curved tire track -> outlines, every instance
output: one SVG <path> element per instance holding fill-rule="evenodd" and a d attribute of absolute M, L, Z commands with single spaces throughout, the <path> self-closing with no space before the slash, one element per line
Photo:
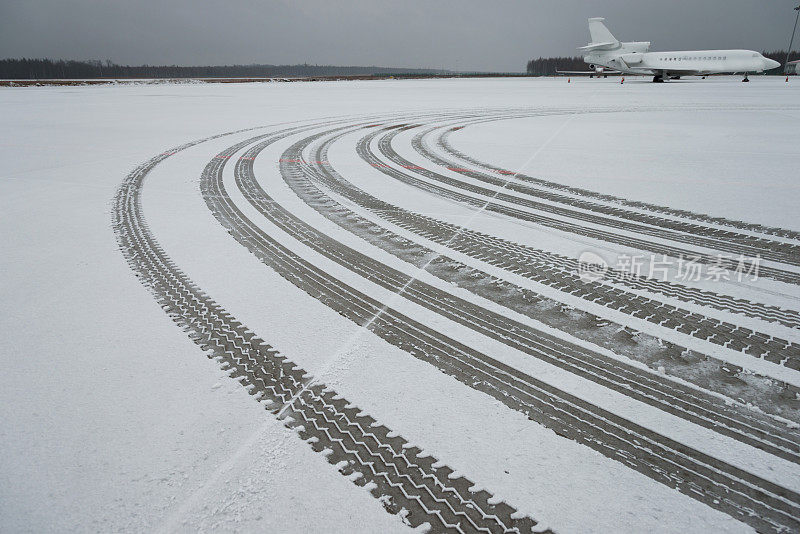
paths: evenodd
<path fill-rule="evenodd" d="M 209 165 L 214 172 L 203 173 L 203 192 L 211 211 L 236 239 L 266 264 L 299 287 L 391 343 L 432 364 L 470 386 L 487 393 L 561 434 L 595 449 L 651 477 L 764 530 L 777 531 L 787 526 L 800 527 L 796 518 L 800 512 L 800 495 L 643 428 L 500 363 L 443 335 L 376 301 L 313 266 L 278 244 L 237 209 L 222 187 L 221 168 L 227 158 L 214 159 Z M 268 219 L 306 244 L 325 237 L 317 234 L 268 197 L 262 197 L 258 208 Z M 292 172 L 293 165 L 283 157 L 281 172 Z M 249 153 L 236 164 L 240 170 L 251 161 Z M 341 249 L 333 249 L 332 253 L 343 253 Z"/>
<path fill-rule="evenodd" d="M 188 335 L 263 402 L 316 451 L 326 453 L 327 460 L 358 485 L 370 484 L 372 493 L 390 513 L 403 513 L 404 520 L 413 527 L 429 522 L 433 531 L 478 532 L 530 532 L 536 523 L 529 518 L 516 518 L 516 510 L 504 503 L 489 505 L 490 493 L 483 491 L 471 493 L 472 482 L 462 477 L 450 478 L 453 471 L 447 467 L 435 467 L 436 458 L 420 455 L 420 451 L 321 384 L 310 385 L 307 373 L 282 356 L 203 293 L 169 258 L 152 235 L 142 214 L 140 195 L 143 182 L 149 172 L 163 160 L 185 149 L 205 141 L 230 134 L 222 134 L 177 147 L 153 158 L 133 171 L 122 183 L 114 200 L 113 224 L 119 245 L 130 266 L 166 312 Z"/>
<path fill-rule="evenodd" d="M 627 293 L 621 288 L 602 283 L 587 284 L 579 275 L 577 269 L 570 272 L 554 266 L 559 264 L 557 256 L 499 238 L 467 229 L 426 216 L 420 215 L 376 199 L 350 185 L 348 194 L 351 201 L 361 195 L 361 205 L 400 227 L 457 251 L 543 284 L 661 326 L 674 329 L 702 340 L 800 371 L 800 346 L 787 340 L 691 312 L 641 295 Z M 422 187 L 418 180 L 396 169 L 382 165 L 369 148 L 370 139 L 381 130 L 377 130 L 363 137 L 357 144 L 357 151 L 362 158 L 388 176 Z M 481 202 L 475 201 L 473 205 L 481 208 Z M 342 188 L 349 185 L 341 181 Z M 612 272 L 611 277 L 621 277 Z"/>
<path fill-rule="evenodd" d="M 364 155 L 363 159 L 387 175 L 411 186 L 457 202 L 569 233 L 667 256 L 675 258 L 691 258 L 702 263 L 722 266 L 733 273 L 739 264 L 733 260 L 683 248 L 674 245 L 647 240 L 637 237 L 620 234 L 612 231 L 591 227 L 541 214 L 527 211 L 473 196 L 429 182 L 393 168 L 380 161 L 368 145 L 382 132 L 374 131 L 363 138 L 359 144 L 359 153 Z M 458 188 L 508 201 L 506 197 L 517 198 L 502 193 L 498 194 L 491 190 L 480 191 L 478 187 L 420 168 L 398 156 L 389 159 L 396 164 L 414 171 L 434 181 L 454 182 L 448 185 L 460 184 Z M 792 284 L 800 285 L 800 273 L 776 267 L 759 265 L 759 275 Z M 582 215 L 574 220 L 585 220 L 592 217 L 588 215 Z M 744 262 L 744 269 L 753 268 L 752 262 Z M 408 128 L 407 124 L 387 128 L 387 129 Z M 729 248 L 742 248 L 731 244 Z M 387 150 L 385 143 L 381 150 Z M 519 203 L 519 199 L 512 201 Z"/>
<path fill-rule="evenodd" d="M 316 241 L 309 239 L 308 230 L 304 228 L 301 240 L 315 250 L 366 278 L 392 291 L 403 291 L 403 295 L 410 300 L 502 343 L 626 395 L 794 462 L 800 462 L 800 434 L 791 431 L 784 425 L 746 409 L 738 412 L 716 397 L 659 377 L 601 354 L 538 331 L 531 327 L 420 282 L 363 255 L 350 251 L 348 256 L 329 252 L 345 246 L 316 235 Z M 439 257 L 432 251 L 412 242 L 406 242 L 406 253 L 399 253 L 398 248 L 408 240 L 359 216 L 324 193 L 319 187 L 332 187 L 341 193 L 342 178 L 327 163 L 320 166 L 304 163 L 302 146 L 295 145 L 296 149 L 285 152 L 281 160 L 299 167 L 283 175 L 288 185 L 308 205 L 336 224 L 398 257 L 450 283 L 454 282 L 454 272 L 468 279 L 472 274 L 489 276 L 449 258 Z M 263 214 L 270 198 L 256 181 L 252 171 L 253 161 L 258 155 L 258 148 L 247 151 L 246 159 L 237 165 L 237 182 L 244 196 Z M 328 139 L 310 153 L 313 161 L 327 161 L 327 147 L 339 134 Z M 483 297 L 503 305 L 504 295 L 495 296 L 492 291 L 477 291 Z M 364 201 L 364 197 L 344 195 L 358 205 Z M 475 292 L 475 286 L 467 288 Z"/>
<path fill-rule="evenodd" d="M 466 162 L 490 172 L 505 176 L 513 176 L 520 181 L 529 183 L 543 188 L 566 193 L 588 199 L 592 199 L 650 212 L 657 213 L 691 221 L 722 226 L 778 237 L 800 241 L 800 232 L 782 228 L 772 227 L 720 217 L 715 217 L 686 210 L 681 210 L 601 193 L 581 188 L 574 187 L 520 173 L 516 173 L 478 160 L 455 149 L 449 141 L 450 135 L 480 121 L 475 120 L 471 123 L 453 127 L 443 131 L 436 137 L 435 146 L 453 158 Z M 655 217 L 641 221 L 656 224 L 663 218 Z M 627 210 L 615 213 L 636 213 Z M 483 119 L 488 122 L 496 119 Z"/>

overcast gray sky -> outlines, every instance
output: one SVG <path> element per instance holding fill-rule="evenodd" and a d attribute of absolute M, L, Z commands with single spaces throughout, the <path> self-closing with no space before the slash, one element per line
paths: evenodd
<path fill-rule="evenodd" d="M 576 47 L 588 43 L 587 16 L 603 16 L 612 32 L 621 40 L 651 40 L 655 50 L 711 48 L 783 49 L 787 46 L 794 19 L 793 8 L 800 0 L 455 0 L 433 1 L 343 0 L 0 0 L 0 57 L 40 57 L 82 59 L 109 59 L 120 64 L 231 64 L 236 63 L 368 65 L 441 68 L 467 70 L 521 71 L 530 57 L 576 54 Z"/>

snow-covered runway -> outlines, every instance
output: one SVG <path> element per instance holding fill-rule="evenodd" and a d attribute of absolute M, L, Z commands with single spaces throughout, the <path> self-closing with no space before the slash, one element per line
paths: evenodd
<path fill-rule="evenodd" d="M 789 177 L 799 151 L 791 139 L 795 88 L 763 77 L 746 87 L 717 78 L 691 84 L 614 84 L 604 80 L 428 80 L 215 87 L 191 86 L 7 90 L 0 103 L 14 117 L 4 134 L 4 260 L 4 300 L 13 313 L 2 320 L 10 345 L 3 429 L 1 516 L 14 528 L 257 529 L 381 530 L 410 527 L 464 531 L 779 531 L 800 529 L 800 232 L 785 200 L 799 185 Z M 647 122 L 655 116 L 668 123 L 682 117 L 687 138 L 714 138 L 731 117 L 745 127 L 713 149 L 686 144 Z M 213 432 L 213 420 L 186 418 L 198 402 L 219 411 L 224 432 Z M 671 189 L 663 169 L 695 161 Z M 121 257 L 161 307 L 148 305 Z M 60 397 L 36 394 L 37 387 L 66 388 Z M 53 493 L 53 484 L 85 487 L 77 493 Z M 709 182 L 717 184 L 714 197 L 696 201 Z M 760 181 L 749 203 L 742 201 L 755 175 Z M 39 261 L 43 249 L 55 250 L 60 261 Z M 99 133 L 90 126 L 108 127 L 105 112 L 119 132 Z M 604 161 L 616 152 L 617 180 Z M 113 495 L 97 492 L 99 478 L 114 488 Z M 110 370 L 110 380 L 92 380 L 96 369 Z M 95 145 L 104 157 L 79 156 Z M 603 267 L 582 263 L 589 252 Z"/>

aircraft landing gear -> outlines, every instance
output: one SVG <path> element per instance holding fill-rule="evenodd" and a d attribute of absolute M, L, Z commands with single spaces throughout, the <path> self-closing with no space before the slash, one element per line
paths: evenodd
<path fill-rule="evenodd" d="M 747 74 L 745 74 L 745 76 L 743 80 L 741 81 L 744 82 L 748 82 L 750 81 Z"/>
<path fill-rule="evenodd" d="M 655 83 L 663 83 L 664 81 L 664 80 L 663 76 L 659 75 L 655 75 L 653 78 L 652 82 Z"/>

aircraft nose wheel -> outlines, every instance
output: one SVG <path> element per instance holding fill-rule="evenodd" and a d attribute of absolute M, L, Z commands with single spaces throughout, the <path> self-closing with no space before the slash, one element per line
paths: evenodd
<path fill-rule="evenodd" d="M 743 78 L 742 82 L 748 82 L 750 81 L 747 75 L 745 75 L 744 80 Z"/>
<path fill-rule="evenodd" d="M 655 77 L 654 75 L 652 82 L 655 83 L 663 83 L 664 80 L 662 76 L 656 75 Z"/>

